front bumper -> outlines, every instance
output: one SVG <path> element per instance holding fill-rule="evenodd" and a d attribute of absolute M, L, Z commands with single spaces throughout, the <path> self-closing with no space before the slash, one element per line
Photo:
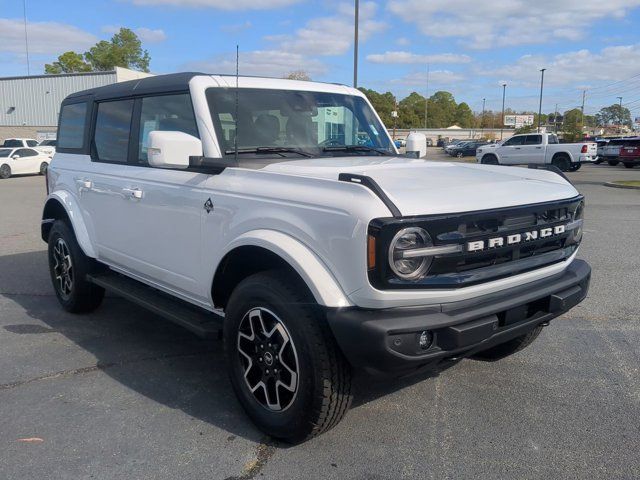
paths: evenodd
<path fill-rule="evenodd" d="M 438 363 L 470 355 L 520 336 L 566 312 L 582 301 L 587 296 L 592 268 L 584 261 L 575 259 L 563 272 L 555 276 L 469 300 L 429 307 L 396 308 L 373 310 L 357 308 L 327 309 L 327 319 L 337 341 L 347 359 L 355 368 L 362 368 L 370 372 L 400 376 L 425 368 L 436 367 Z M 423 350 L 418 346 L 418 339 L 422 331 L 429 331 L 434 341 L 429 349 Z"/>

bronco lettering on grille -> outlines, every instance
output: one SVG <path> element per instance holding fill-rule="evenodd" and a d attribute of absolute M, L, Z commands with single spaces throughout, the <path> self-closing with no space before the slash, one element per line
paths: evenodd
<path fill-rule="evenodd" d="M 538 239 L 539 238 L 547 238 L 565 233 L 566 229 L 566 225 L 559 225 L 552 227 L 548 227 L 541 229 L 528 231 L 516 234 L 512 234 L 505 237 L 495 237 L 484 240 L 480 240 L 467 242 L 467 252 L 473 252 L 482 251 L 488 249 L 502 247 L 506 245 L 513 245 Z"/>

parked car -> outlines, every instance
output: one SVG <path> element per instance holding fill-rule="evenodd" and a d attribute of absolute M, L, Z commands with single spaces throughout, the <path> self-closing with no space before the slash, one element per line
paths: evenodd
<path fill-rule="evenodd" d="M 609 141 L 608 139 L 599 139 L 596 141 L 597 147 L 597 158 L 595 162 L 593 163 L 598 164 L 599 164 L 605 161 L 604 155 L 605 151 L 605 147 L 606 147 Z"/>
<path fill-rule="evenodd" d="M 0 179 L 7 179 L 13 175 L 22 174 L 45 174 L 52 157 L 30 148 L 6 148 L 0 147 Z"/>
<path fill-rule="evenodd" d="M 623 163 L 626 168 L 632 168 L 637 165 L 640 165 L 640 139 L 635 139 L 629 140 L 621 147 L 620 151 L 619 160 Z"/>
<path fill-rule="evenodd" d="M 295 442 L 317 435 L 336 425 L 350 408 L 353 370 L 397 376 L 442 366 L 469 355 L 496 361 L 529 345 L 550 321 L 583 301 L 589 288 L 590 266 L 576 256 L 582 238 L 584 198 L 568 181 L 551 171 L 450 164 L 400 157 L 387 132 L 363 92 L 345 85 L 187 73 L 151 77 L 75 93 L 65 98 L 60 109 L 57 151 L 47 176 L 48 194 L 42 215 L 41 236 L 48 245 L 49 273 L 58 301 L 65 310 L 79 314 L 97 309 L 108 289 L 207 338 L 217 337 L 221 328 L 232 387 L 249 417 L 269 436 Z M 357 145 L 360 136 L 367 136 L 372 146 Z"/>
<path fill-rule="evenodd" d="M 55 154 L 55 148 L 47 145 L 39 145 L 37 141 L 33 139 L 25 138 L 9 138 L 4 141 L 2 148 L 18 148 L 22 147 L 27 148 L 32 148 L 38 151 L 51 157 Z"/>
<path fill-rule="evenodd" d="M 560 144 L 556 135 L 549 133 L 539 133 L 537 134 L 529 134 L 515 135 L 501 144 L 489 145 L 478 148 L 476 157 L 478 162 L 483 164 L 504 165 L 549 164 L 554 165 L 562 171 L 576 171 L 581 167 L 582 163 L 595 162 L 597 158 L 597 143 L 588 142 Z"/>
<path fill-rule="evenodd" d="M 57 140 L 53 139 L 46 139 L 41 141 L 38 145 L 38 147 L 42 149 L 47 148 L 51 153 L 52 151 L 52 157 L 54 153 L 55 154 L 57 142 Z"/>
<path fill-rule="evenodd" d="M 638 137 L 626 137 L 624 138 L 618 138 L 610 139 L 607 144 L 602 147 L 602 159 L 607 162 L 610 166 L 615 166 L 619 164 L 620 160 L 621 148 L 628 143 L 635 141 Z"/>
<path fill-rule="evenodd" d="M 453 147 L 448 150 L 449 155 L 456 157 L 461 158 L 465 156 L 475 156 L 478 148 L 482 146 L 487 145 L 487 142 L 481 141 L 471 141 L 467 142 L 464 142 Z"/>
<path fill-rule="evenodd" d="M 445 153 L 449 153 L 449 150 L 463 143 L 470 141 L 468 139 L 466 140 L 453 140 L 449 143 L 444 146 L 444 149 Z"/>
<path fill-rule="evenodd" d="M 396 139 L 394 143 L 397 148 L 401 148 L 406 147 L 406 139 Z"/>

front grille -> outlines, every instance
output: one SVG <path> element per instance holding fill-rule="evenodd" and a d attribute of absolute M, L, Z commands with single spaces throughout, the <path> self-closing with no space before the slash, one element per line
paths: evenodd
<path fill-rule="evenodd" d="M 470 252 L 467 246 L 470 242 L 482 241 L 486 244 L 490 238 L 502 237 L 569 224 L 573 220 L 572 215 L 583 198 L 581 196 L 565 201 L 468 213 L 373 221 L 369 232 L 379 238 L 378 264 L 382 267 L 370 273 L 370 281 L 378 288 L 458 288 L 525 272 L 565 260 L 576 250 L 578 244 L 568 241 L 571 232 L 533 240 Z M 427 276 L 417 281 L 407 281 L 397 278 L 387 266 L 386 258 L 388 246 L 395 233 L 408 225 L 424 228 L 431 236 L 435 246 L 458 244 L 462 246 L 462 252 L 434 257 Z"/>

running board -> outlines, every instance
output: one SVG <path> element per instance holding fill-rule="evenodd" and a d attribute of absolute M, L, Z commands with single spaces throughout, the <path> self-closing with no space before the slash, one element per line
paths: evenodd
<path fill-rule="evenodd" d="M 187 329 L 202 338 L 219 338 L 222 330 L 223 316 L 187 303 L 137 281 L 112 271 L 98 274 L 87 275 L 87 280 L 144 308 L 163 317 L 168 320 Z"/>

